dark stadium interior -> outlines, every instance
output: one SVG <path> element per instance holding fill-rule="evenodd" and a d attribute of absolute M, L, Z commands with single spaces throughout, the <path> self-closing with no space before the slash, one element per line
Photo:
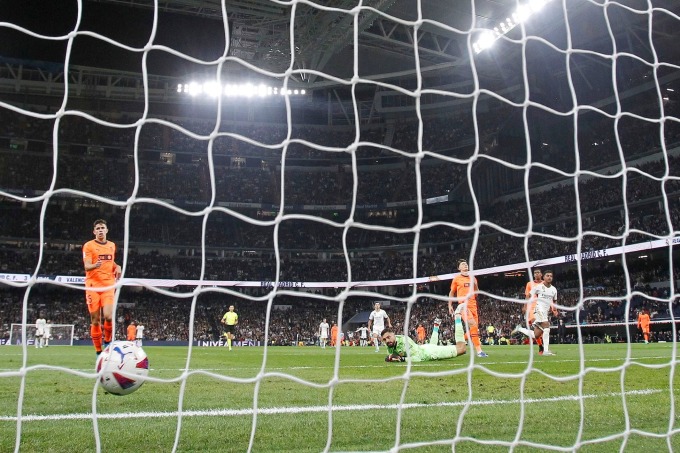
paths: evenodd
<path fill-rule="evenodd" d="M 86 1 L 79 30 L 98 33 L 133 49 L 125 49 L 85 32 L 64 40 L 76 23 L 76 2 L 25 2 L 60 20 L 39 22 L 24 6 L 6 10 L 3 18 L 35 33 L 59 37 L 47 43 L 17 28 L 0 28 L 0 274 L 82 276 L 82 244 L 91 238 L 92 220 L 106 217 L 127 278 L 217 281 L 359 282 L 443 275 L 454 272 L 457 258 L 466 258 L 479 270 L 676 237 L 680 228 L 680 51 L 674 35 L 677 19 L 659 10 L 648 19 L 623 7 L 642 8 L 647 2 L 628 0 L 608 7 L 606 22 L 599 6 L 584 1 L 570 11 L 570 30 L 551 26 L 551 17 L 563 15 L 559 2 L 549 5 L 541 23 L 525 25 L 534 37 L 523 44 L 520 28 L 504 36 L 492 51 L 468 57 L 469 1 L 447 8 L 425 1 L 417 59 L 413 51 L 414 29 L 399 22 L 418 19 L 411 2 L 364 1 L 384 14 L 364 9 L 358 18 L 358 41 L 345 31 L 353 15 L 301 5 L 296 13 L 295 50 L 291 58 L 289 7 L 260 0 L 228 2 L 228 23 L 221 22 L 220 1 L 164 1 L 152 50 L 142 51 L 150 40 L 152 1 Z M 203 292 L 197 299 L 194 326 L 189 326 L 192 298 L 171 298 L 149 289 L 123 288 L 118 316 L 144 321 L 150 339 L 179 340 L 218 338 L 221 313 L 234 301 L 241 316 L 240 336 L 264 341 L 264 313 L 273 312 L 267 334 L 273 345 L 313 340 L 321 318 L 349 320 L 355 313 L 370 310 L 371 297 L 350 296 L 341 307 L 335 298 L 345 288 L 329 287 L 292 295 L 277 295 L 268 306 L 269 286 Z M 570 262 L 553 267 L 567 324 L 616 323 L 634 319 L 639 308 L 650 307 L 656 320 L 680 317 L 675 291 L 680 263 L 671 245 L 650 251 Z M 56 323 L 76 324 L 76 336 L 87 339 L 89 328 L 82 291 L 45 282 L 28 289 L 0 282 L 0 340 L 9 336 L 10 324 L 22 322 L 22 302 L 28 290 L 28 323 L 42 310 Z M 506 335 L 519 322 L 527 267 L 515 273 L 496 272 L 480 276 L 480 319 Z M 418 285 L 418 302 L 408 306 L 412 285 L 372 287 L 377 297 L 391 299 L 390 314 L 403 330 L 407 312 L 409 329 L 446 315 L 447 280 Z M 177 93 L 177 84 L 219 75 L 222 81 L 247 78 L 309 91 L 306 97 L 213 100 Z M 486 27 L 505 16 L 497 1 L 474 1 L 477 27 Z M 134 33 L 101 18 L 126 11 Z M 669 0 L 650 3 L 680 15 L 680 5 Z M 357 1 L 337 0 L 332 6 L 350 11 Z M 662 327 L 657 336 L 672 339 L 671 327 Z M 359 81 L 352 85 L 355 51 Z M 190 293 L 194 287 L 179 286 L 176 293 Z M 324 27 L 329 30 L 321 42 L 315 38 Z M 69 67 L 63 63 L 71 45 Z"/>

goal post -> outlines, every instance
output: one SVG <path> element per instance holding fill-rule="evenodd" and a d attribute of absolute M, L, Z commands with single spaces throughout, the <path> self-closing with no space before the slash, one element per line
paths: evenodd
<path fill-rule="evenodd" d="M 49 343 L 50 346 L 73 346 L 75 326 L 74 324 L 50 324 Z M 11 326 L 8 345 L 22 345 L 23 337 L 24 324 L 18 323 L 12 323 Z M 35 345 L 36 335 L 36 324 L 26 324 L 26 334 L 25 338 L 28 345 Z"/>

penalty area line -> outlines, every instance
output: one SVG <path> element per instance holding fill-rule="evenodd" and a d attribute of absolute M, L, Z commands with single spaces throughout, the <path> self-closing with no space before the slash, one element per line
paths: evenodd
<path fill-rule="evenodd" d="M 523 402 L 519 399 L 509 400 L 493 400 L 430 403 L 380 404 L 348 405 L 332 406 L 277 407 L 265 408 L 259 408 L 255 412 L 259 415 L 297 414 L 308 413 L 327 413 L 330 409 L 334 412 L 345 411 L 386 410 L 451 407 L 472 406 L 483 406 L 505 404 L 518 404 Z M 104 413 L 95 415 L 99 420 L 114 419 L 145 418 L 162 418 L 183 416 L 184 417 L 235 416 L 251 416 L 255 411 L 252 407 L 243 409 L 195 410 L 164 412 L 138 412 L 116 413 Z M 537 403 L 548 403 L 623 396 L 621 392 L 612 392 L 602 394 L 572 395 L 544 398 L 531 398 L 522 400 L 526 404 Z M 21 417 L 22 421 L 82 420 L 94 418 L 92 413 L 76 413 L 74 414 L 33 415 L 25 415 Z M 648 395 L 662 392 L 662 390 L 654 389 L 647 389 L 624 392 L 626 396 L 635 395 Z M 0 421 L 18 421 L 18 416 L 0 416 Z"/>

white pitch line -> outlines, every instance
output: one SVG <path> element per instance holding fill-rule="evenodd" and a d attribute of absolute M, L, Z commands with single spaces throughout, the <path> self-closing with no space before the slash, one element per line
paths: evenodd
<path fill-rule="evenodd" d="M 647 360 L 670 359 L 666 356 L 643 356 L 645 357 L 599 358 L 584 359 L 586 365 L 593 362 L 609 362 L 613 361 L 640 362 Z M 413 365 L 412 370 L 417 370 L 421 368 L 437 367 L 441 367 L 441 363 L 446 363 L 453 364 L 456 370 L 470 365 L 466 358 L 458 361 L 419 362 Z M 289 370 L 322 370 L 326 369 L 333 370 L 335 365 L 330 365 L 326 366 L 304 366 L 282 367 L 266 367 L 265 372 L 280 370 L 284 371 Z M 533 368 L 537 368 L 539 364 L 548 363 L 567 363 L 580 362 L 580 359 L 558 359 L 552 358 L 544 359 L 536 354 L 533 364 Z M 227 370 L 234 371 L 246 371 L 253 370 L 253 367 L 226 367 L 222 368 L 204 368 L 190 369 L 189 372 L 218 372 Z M 340 369 L 345 369 L 382 368 L 391 366 L 396 367 L 401 366 L 398 364 L 385 365 L 381 360 L 379 363 L 363 365 L 348 365 L 340 364 Z M 488 361 L 476 360 L 473 365 L 480 365 L 486 367 L 490 365 L 521 364 L 527 364 L 528 360 L 512 361 Z M 183 372 L 185 368 L 150 368 L 150 371 L 163 372 L 174 371 Z M 19 372 L 20 368 L 0 368 L 0 372 Z M 73 368 L 69 370 L 84 372 L 94 371 L 91 369 L 77 369 Z M 256 367 L 257 373 L 260 367 Z M 406 364 L 402 365 L 405 369 Z"/>
<path fill-rule="evenodd" d="M 431 404 L 417 403 L 379 405 L 375 404 L 358 405 L 324 406 L 282 407 L 258 408 L 256 412 L 253 408 L 192 411 L 152 412 L 105 413 L 96 415 L 97 419 L 164 418 L 181 416 L 186 417 L 225 416 L 250 416 L 255 412 L 259 415 L 297 414 L 306 413 L 323 413 L 345 411 L 383 410 L 409 409 L 443 407 L 482 406 L 505 404 L 518 404 L 523 401 L 515 398 L 515 400 L 492 400 L 449 402 L 443 402 Z M 545 398 L 531 398 L 523 400 L 525 404 L 558 402 L 611 397 L 621 397 L 621 391 L 602 394 L 573 395 Z M 91 420 L 94 416 L 90 413 L 79 413 L 75 414 L 25 415 L 21 417 L 21 421 L 84 420 Z M 646 389 L 625 392 L 625 395 L 648 395 L 662 392 L 662 390 Z M 18 422 L 18 416 L 0 416 L 0 421 Z"/>

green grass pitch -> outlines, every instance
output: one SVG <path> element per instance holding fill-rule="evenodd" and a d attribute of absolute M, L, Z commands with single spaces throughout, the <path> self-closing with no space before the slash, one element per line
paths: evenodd
<path fill-rule="evenodd" d="M 377 451 L 396 450 L 416 451 L 505 452 L 546 451 L 546 445 L 554 445 L 557 451 L 570 451 L 577 446 L 584 452 L 641 451 L 680 451 L 677 362 L 673 343 L 663 344 L 621 344 L 587 345 L 581 349 L 576 345 L 554 345 L 555 357 L 529 356 L 528 346 L 488 346 L 489 359 L 466 356 L 444 361 L 412 364 L 384 363 L 385 349 L 376 354 L 372 348 L 344 347 L 337 357 L 335 348 L 299 347 L 244 347 L 230 352 L 223 348 L 198 348 L 176 347 L 145 347 L 150 361 L 150 379 L 135 393 L 122 397 L 106 394 L 96 385 L 92 347 L 27 348 L 25 359 L 21 346 L 0 346 L 0 452 L 15 451 L 16 445 L 23 452 L 82 452 L 175 451 L 241 452 L 250 450 L 256 452 Z"/>

